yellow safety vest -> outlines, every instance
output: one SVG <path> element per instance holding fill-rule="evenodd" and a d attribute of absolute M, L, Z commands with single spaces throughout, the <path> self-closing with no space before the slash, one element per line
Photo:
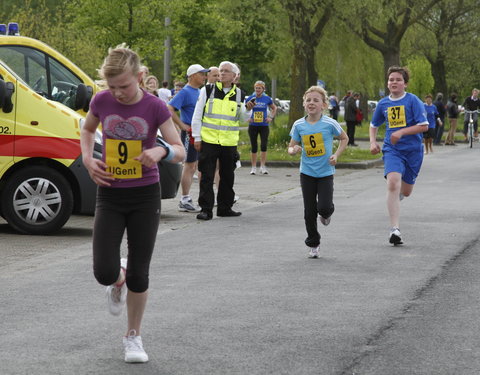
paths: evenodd
<path fill-rule="evenodd" d="M 228 93 L 224 93 L 222 83 L 217 82 L 207 99 L 204 110 L 204 114 L 202 120 L 201 135 L 202 141 L 213 144 L 219 144 L 223 146 L 237 146 L 239 138 L 240 125 L 239 121 L 241 110 L 241 91 L 234 85 Z"/>

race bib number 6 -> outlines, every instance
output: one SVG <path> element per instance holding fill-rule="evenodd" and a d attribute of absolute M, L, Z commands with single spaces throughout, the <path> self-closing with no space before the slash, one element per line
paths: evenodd
<path fill-rule="evenodd" d="M 405 113 L 405 108 L 402 104 L 401 106 L 388 107 L 388 120 L 389 128 L 398 128 L 407 126 L 406 118 Z"/>
<path fill-rule="evenodd" d="M 141 140 L 128 140 L 106 139 L 106 157 L 107 171 L 113 174 L 113 177 L 120 179 L 142 178 L 142 167 L 141 163 L 133 158 L 141 154 L 142 148 Z"/>
<path fill-rule="evenodd" d="M 317 133 L 313 134 L 307 135 L 302 136 L 303 146 L 307 157 L 314 157 L 321 156 L 325 155 L 325 147 L 322 133 Z"/>

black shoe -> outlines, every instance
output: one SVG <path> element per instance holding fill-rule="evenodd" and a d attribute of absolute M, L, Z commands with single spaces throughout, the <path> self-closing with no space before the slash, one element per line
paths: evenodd
<path fill-rule="evenodd" d="M 234 217 L 239 216 L 243 213 L 234 211 L 231 209 L 227 209 L 229 210 L 221 211 L 217 210 L 217 216 L 222 217 Z"/>
<path fill-rule="evenodd" d="M 209 213 L 202 211 L 196 217 L 197 219 L 202 220 L 211 220 L 213 216 L 211 213 Z"/>

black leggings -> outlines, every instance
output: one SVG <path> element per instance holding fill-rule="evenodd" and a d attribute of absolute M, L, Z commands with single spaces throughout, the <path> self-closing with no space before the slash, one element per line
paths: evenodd
<path fill-rule="evenodd" d="M 126 276 L 126 283 L 129 290 L 138 293 L 144 292 L 148 289 L 149 281 L 149 268 L 159 224 L 161 207 L 160 190 L 160 185 L 157 183 L 152 185 L 129 188 L 118 188 L 98 187 L 93 236 L 93 266 L 95 278 L 101 285 L 111 285 L 117 281 L 120 270 L 120 248 L 125 228 L 127 232 L 128 252 L 128 260 Z"/>
<path fill-rule="evenodd" d="M 317 218 L 319 214 L 326 219 L 330 217 L 334 212 L 333 195 L 333 175 L 320 178 L 317 178 L 303 174 L 301 174 L 300 179 L 304 204 L 304 217 L 307 234 L 307 237 L 304 243 L 309 247 L 315 247 L 319 245 L 321 236 L 318 231 Z"/>
<path fill-rule="evenodd" d="M 261 151 L 266 153 L 267 149 L 269 132 L 269 126 L 255 126 L 249 125 L 248 129 L 248 133 L 250 138 L 251 148 L 251 153 L 257 153 L 258 149 L 258 144 L 257 142 L 258 134 L 260 134 L 261 144 Z"/>

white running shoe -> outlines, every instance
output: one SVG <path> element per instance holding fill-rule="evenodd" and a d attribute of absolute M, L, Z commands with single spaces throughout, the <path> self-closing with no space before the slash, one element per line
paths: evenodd
<path fill-rule="evenodd" d="M 107 302 L 108 309 L 111 314 L 117 316 L 121 314 L 126 303 L 127 289 L 126 282 L 124 281 L 121 286 L 117 286 L 114 284 L 107 286 L 106 290 Z M 122 258 L 120 262 L 121 262 L 121 272 L 126 273 L 127 262 L 127 258 Z"/>
<path fill-rule="evenodd" d="M 201 211 L 201 208 L 195 205 L 194 204 L 191 198 L 188 200 L 183 202 L 181 201 L 179 202 L 179 206 L 178 210 L 181 212 L 188 212 L 197 213 Z"/>
<path fill-rule="evenodd" d="M 256 173 L 256 167 L 252 167 L 250 173 L 250 175 L 255 175 Z"/>
<path fill-rule="evenodd" d="M 268 174 L 268 171 L 266 167 L 264 166 L 260 166 L 260 174 Z"/>
<path fill-rule="evenodd" d="M 143 347 L 141 336 L 136 336 L 136 331 L 133 329 L 129 331 L 128 336 L 123 337 L 123 342 L 125 354 L 125 362 L 130 363 L 144 363 L 149 360 L 148 356 Z"/>
<path fill-rule="evenodd" d="M 315 247 L 310 247 L 309 250 L 309 258 L 318 258 L 319 254 L 320 245 L 319 245 Z"/>
<path fill-rule="evenodd" d="M 329 225 L 331 220 L 331 216 L 327 218 L 325 218 L 321 216 L 320 217 L 320 221 L 324 226 L 328 226 Z"/>
<path fill-rule="evenodd" d="M 401 237 L 401 233 L 399 229 L 400 228 L 392 228 L 390 232 L 389 243 L 393 244 L 394 246 L 398 245 L 403 244 Z"/>
<path fill-rule="evenodd" d="M 236 196 L 235 194 L 233 204 L 237 203 L 240 198 L 237 194 Z"/>

